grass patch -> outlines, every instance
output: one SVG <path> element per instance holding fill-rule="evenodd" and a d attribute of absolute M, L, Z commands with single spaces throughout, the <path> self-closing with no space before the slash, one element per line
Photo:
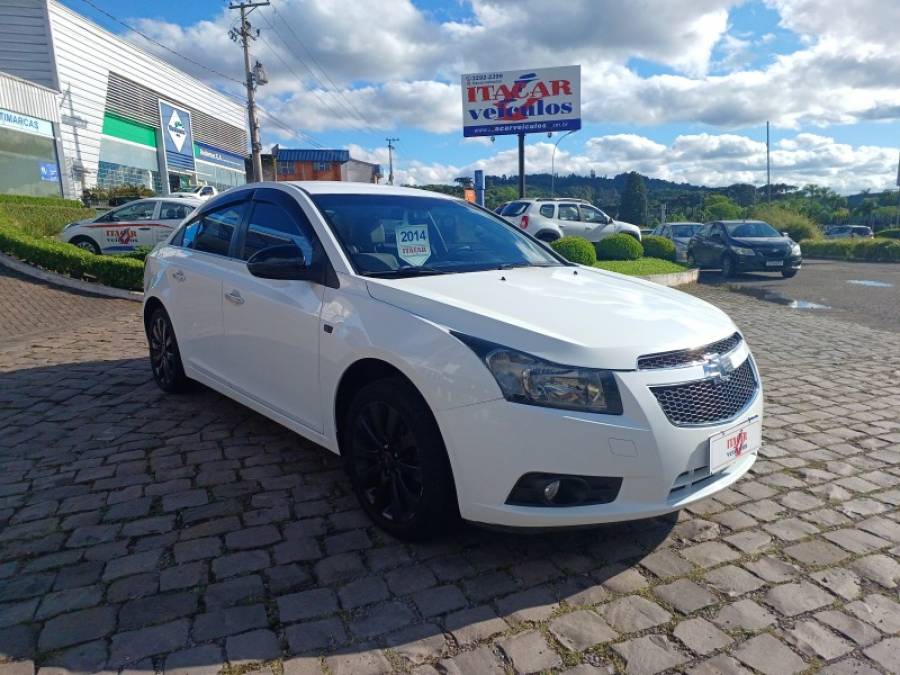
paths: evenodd
<path fill-rule="evenodd" d="M 691 268 L 684 265 L 663 259 L 643 257 L 637 260 L 607 260 L 599 261 L 593 266 L 605 270 L 628 275 L 643 276 L 684 272 Z"/>

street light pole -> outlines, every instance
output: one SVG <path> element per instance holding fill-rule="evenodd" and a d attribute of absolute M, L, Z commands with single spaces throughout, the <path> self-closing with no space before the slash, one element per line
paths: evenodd
<path fill-rule="evenodd" d="M 576 131 L 576 129 L 573 129 L 560 136 L 554 145 L 554 147 L 551 156 L 551 197 L 555 196 L 555 154 L 559 144 L 564 138 Z"/>
<path fill-rule="evenodd" d="M 388 181 L 390 185 L 394 184 L 393 157 L 393 153 L 394 147 L 393 143 L 399 141 L 399 138 L 393 137 L 387 137 L 386 140 L 388 145 L 389 155 L 389 176 Z"/>

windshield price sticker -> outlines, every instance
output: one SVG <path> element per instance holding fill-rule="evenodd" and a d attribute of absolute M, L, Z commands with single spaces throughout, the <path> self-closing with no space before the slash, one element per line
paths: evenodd
<path fill-rule="evenodd" d="M 397 245 L 399 257 L 413 266 L 421 266 L 432 256 L 427 224 L 420 225 L 407 225 L 396 228 Z"/>

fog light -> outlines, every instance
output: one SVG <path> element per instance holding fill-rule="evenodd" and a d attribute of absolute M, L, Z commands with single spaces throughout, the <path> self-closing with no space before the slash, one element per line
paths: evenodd
<path fill-rule="evenodd" d="M 561 484 L 559 480 L 554 480 L 546 484 L 543 490 L 543 494 L 544 498 L 547 503 L 552 503 L 557 495 L 559 491 Z"/>

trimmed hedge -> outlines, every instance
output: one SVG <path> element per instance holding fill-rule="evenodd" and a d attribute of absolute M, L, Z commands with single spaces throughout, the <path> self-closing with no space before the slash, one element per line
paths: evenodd
<path fill-rule="evenodd" d="M 667 238 L 653 235 L 648 235 L 643 237 L 641 243 L 643 248 L 644 256 L 652 258 L 656 258 L 675 262 L 676 257 L 676 248 L 674 242 Z"/>
<path fill-rule="evenodd" d="M 804 257 L 815 258 L 823 258 L 845 260 L 883 262 L 900 262 L 900 241 L 875 238 L 877 239 L 861 239 L 807 240 L 800 242 L 801 247 Z"/>
<path fill-rule="evenodd" d="M 42 197 L 22 195 L 14 195 L 0 194 L 0 204 L 27 204 L 43 206 L 68 207 L 75 208 L 83 207 L 81 201 L 65 199 L 58 197 Z"/>
<path fill-rule="evenodd" d="M 72 245 L 54 240 L 35 237 L 13 227 L 0 224 L 0 250 L 21 260 L 48 270 L 78 278 L 96 281 L 102 284 L 129 290 L 142 290 L 144 264 L 138 260 L 109 256 L 97 256 Z"/>
<path fill-rule="evenodd" d="M 642 257 L 644 250 L 641 244 L 637 239 L 630 235 L 622 233 L 618 233 L 605 238 L 595 244 L 597 258 L 600 260 L 636 260 Z"/>
<path fill-rule="evenodd" d="M 583 238 L 575 236 L 567 236 L 550 243 L 554 250 L 571 262 L 584 265 L 591 266 L 597 262 L 597 257 L 594 247 L 590 242 Z"/>
<path fill-rule="evenodd" d="M 879 232 L 875 233 L 875 236 L 879 238 L 900 239 L 900 228 L 894 228 L 890 229 L 886 229 Z"/>
<path fill-rule="evenodd" d="M 66 205 L 4 202 L 0 201 L 0 223 L 12 225 L 34 236 L 56 236 L 66 224 L 78 220 L 95 217 L 96 213 L 93 209 L 89 209 L 79 206 L 75 207 Z M 62 204 L 67 203 L 62 200 L 55 200 Z"/>

